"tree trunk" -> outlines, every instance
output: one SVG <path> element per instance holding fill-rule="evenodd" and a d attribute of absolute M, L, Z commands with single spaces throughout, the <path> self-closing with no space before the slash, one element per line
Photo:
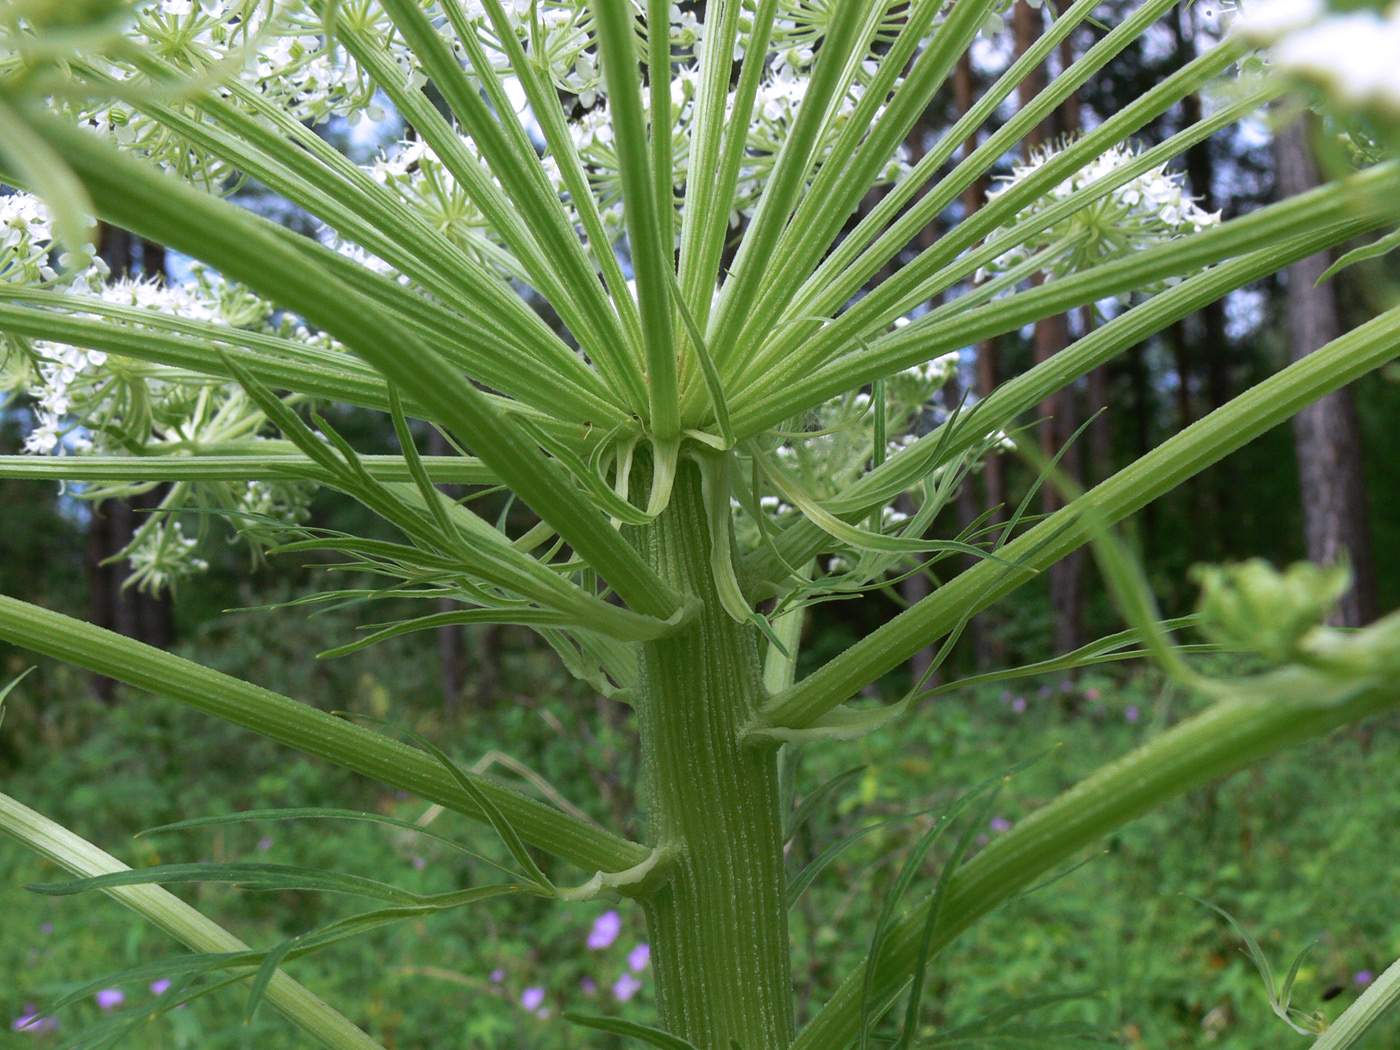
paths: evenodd
<path fill-rule="evenodd" d="M 978 669 L 987 670 L 1002 665 L 1004 654 L 998 633 L 998 610 L 992 609 L 979 614 L 971 623 L 973 646 Z M 991 510 L 990 522 L 997 525 L 1005 520 L 1004 507 L 1006 503 L 1004 461 L 999 452 L 984 457 L 981 474 L 983 505 Z M 994 338 L 979 342 L 975 348 L 975 387 L 978 397 L 987 397 L 998 386 L 1000 369 L 998 341 Z M 976 86 L 969 52 L 961 56 L 955 71 L 954 85 L 957 109 L 960 116 L 972 109 Z M 979 176 L 968 185 L 962 196 L 964 222 L 981 207 L 985 200 L 986 180 Z M 970 475 L 960 490 L 959 505 L 976 498 L 973 488 L 974 478 Z M 962 146 L 962 157 L 968 157 L 978 145 L 975 132 Z M 961 517 L 971 521 L 975 516 L 964 513 Z"/>
<path fill-rule="evenodd" d="M 107 500 L 93 507 L 89 526 L 86 568 L 89 587 L 89 622 L 157 647 L 166 647 L 174 640 L 173 613 L 170 597 L 122 587 L 128 573 L 128 562 L 110 560 L 129 543 L 148 516 L 144 512 L 159 506 L 163 486 L 149 492 L 127 499 Z M 150 276 L 164 276 L 164 249 L 132 237 L 125 229 L 103 225 L 100 236 L 100 254 L 116 279 L 133 271 L 139 254 L 143 272 Z M 115 697 L 115 684 L 111 679 L 94 678 L 91 689 L 100 700 L 110 703 Z"/>
<path fill-rule="evenodd" d="M 1356 582 L 1342 601 L 1332 622 L 1342 626 L 1360 626 L 1373 620 L 1376 611 L 1371 540 L 1359 428 L 1352 387 L 1345 387 L 1298 412 L 1293 421 L 1308 559 L 1326 564 L 1349 557 Z M 1286 269 L 1286 301 L 1290 356 L 1295 362 L 1342 334 L 1335 285 L 1330 281 L 1316 284 L 1330 262 L 1328 253 L 1319 253 Z M 1280 132 L 1275 142 L 1278 196 L 1290 197 L 1319 185 L 1319 176 L 1307 142 L 1307 124 L 1295 122 Z"/>

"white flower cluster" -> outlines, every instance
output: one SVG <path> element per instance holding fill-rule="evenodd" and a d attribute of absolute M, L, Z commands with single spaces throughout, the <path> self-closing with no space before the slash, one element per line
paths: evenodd
<path fill-rule="evenodd" d="M 1168 171 L 1165 164 L 1136 177 L 1097 200 L 1034 235 L 996 260 L 986 270 L 1005 273 L 1030 259 L 1034 254 L 1048 250 L 1041 269 L 1051 276 L 1081 271 L 1164 241 L 1195 233 L 1219 221 L 1219 213 L 1205 213 L 1184 190 L 1182 173 Z M 1130 164 L 1139 155 L 1130 144 L 1114 146 L 1021 210 L 1007 226 L 1014 232 L 1015 228 L 1034 219 L 1050 207 Z M 1067 147 L 1063 144 L 1034 151 L 1027 163 L 1014 166 L 1012 173 L 988 193 L 989 202 L 1012 189 Z"/>
<path fill-rule="evenodd" d="M 1393 117 L 1400 114 L 1400 3 L 1392 3 L 1387 10 L 1358 9 L 1332 10 L 1321 0 L 1254 0 L 1242 5 L 1232 30 L 1247 42 L 1266 47 L 1270 66 L 1325 89 L 1341 106 L 1351 109 L 1383 111 Z"/>
<path fill-rule="evenodd" d="M 181 580 L 207 572 L 208 562 L 197 555 L 199 540 L 195 537 L 186 537 L 178 520 L 159 518 L 151 521 L 140 529 L 132 542 L 123 552 L 129 560 L 132 571 L 126 582 L 156 594 L 174 588 Z"/>
<path fill-rule="evenodd" d="M 870 468 L 874 452 L 876 406 L 869 392 L 861 390 L 832 399 L 817 408 L 803 424 L 803 432 L 788 438 L 774 448 L 772 454 L 785 472 L 817 500 L 829 500 L 840 496 Z M 946 414 L 938 402 L 938 393 L 956 374 L 960 357 L 956 351 L 924 362 L 887 377 L 885 384 L 885 459 L 892 459 L 913 444 L 931 424 L 940 421 Z M 797 511 L 775 493 L 766 493 L 759 496 L 758 508 L 776 523 Z M 756 547 L 762 538 L 756 523 L 744 515 L 736 515 L 736 541 L 745 549 Z M 905 515 L 887 506 L 882 515 L 883 526 L 891 528 L 903 522 Z"/>
<path fill-rule="evenodd" d="M 259 413 L 247 403 L 239 388 L 167 366 L 109 355 L 104 352 L 39 341 L 31 346 L 36 359 L 35 378 L 28 391 L 35 402 L 36 425 L 26 440 L 26 451 L 119 453 L 127 449 L 164 443 L 218 440 L 246 433 Z M 236 322 L 239 328 L 267 321 L 268 307 L 242 290 L 216 282 L 186 287 L 171 287 L 160 281 L 124 278 L 104 285 L 89 279 L 91 298 L 104 303 L 221 325 Z M 75 317 L 113 321 L 99 313 L 74 313 Z"/>
<path fill-rule="evenodd" d="M 736 186 L 731 211 L 731 226 L 737 226 L 752 214 L 782 147 L 791 130 L 806 91 L 808 77 L 790 64 L 774 62 L 758 86 L 748 138 L 748 147 Z M 570 125 L 576 148 L 587 169 L 602 210 L 605 229 L 615 240 L 623 231 L 620 160 L 613 137 L 609 114 L 600 107 L 586 112 Z M 677 209 L 681 208 L 691 160 L 689 137 L 699 76 L 698 66 L 690 65 L 677 70 L 672 81 L 673 157 Z M 829 127 L 828 136 L 818 147 L 818 167 L 863 95 L 865 87 L 857 82 L 843 99 Z M 895 182 L 911 169 L 903 146 L 880 173 L 881 182 Z M 732 122 L 736 106 L 735 93 L 731 93 L 727 110 L 728 121 Z M 875 63 L 867 63 L 866 72 L 873 75 Z M 644 95 L 644 107 L 649 113 L 650 99 Z"/>
<path fill-rule="evenodd" d="M 223 97 L 236 100 L 239 94 L 254 95 L 299 123 L 320 124 L 334 116 L 383 118 L 374 100 L 375 86 L 342 47 L 337 47 L 305 0 L 151 0 L 137 5 L 135 22 L 124 37 L 143 57 L 132 60 L 130 47 L 80 55 L 73 65 L 78 74 L 100 75 L 130 84 L 178 109 L 185 109 L 178 92 L 151 71 L 153 63 L 178 76 L 209 77 Z M 233 186 L 234 168 L 129 102 L 116 101 L 76 111 L 76 118 L 114 136 L 123 145 L 212 190 Z M 406 75 L 419 77 L 407 48 L 392 32 L 388 19 L 373 0 L 348 0 L 338 5 L 338 16 L 377 39 Z"/>
<path fill-rule="evenodd" d="M 0 198 L 0 280 L 28 283 L 56 280 L 57 274 L 50 263 L 53 232 L 49 211 L 36 197 L 25 193 L 14 193 Z"/>
<path fill-rule="evenodd" d="M 187 453 L 201 446 L 261 441 L 267 418 L 238 385 L 174 367 L 43 340 L 6 341 L 0 370 L 0 388 L 27 393 L 34 422 L 23 445 L 30 454 L 162 455 Z M 276 332 L 305 344 L 332 345 L 286 319 L 275 320 L 270 303 L 196 265 L 191 283 L 174 287 L 158 279 L 112 279 L 100 258 L 87 270 L 60 276 L 51 265 L 53 231 L 46 208 L 31 195 L 17 193 L 0 199 L 3 246 L 0 250 L 0 280 L 12 285 L 34 285 L 93 303 L 92 309 L 71 309 L 69 316 L 140 329 L 138 317 L 120 317 L 99 308 L 98 304 L 137 315 L 147 313 L 236 329 Z M 132 581 L 157 590 L 206 566 L 171 515 L 192 502 L 226 508 L 251 524 L 241 529 L 254 545 L 271 540 L 269 525 L 303 521 L 312 491 L 300 483 L 254 482 L 176 486 L 155 516 L 143 526 L 127 552 L 133 567 Z M 130 491 L 128 484 L 85 485 L 82 496 L 93 499 Z"/>
<path fill-rule="evenodd" d="M 393 190 L 428 222 L 459 247 L 482 258 L 482 249 L 495 240 L 494 232 L 480 210 L 451 172 L 422 141 L 402 141 L 371 162 L 366 169 L 375 181 Z M 362 262 L 382 272 L 389 272 L 382 263 L 355 256 Z M 469 137 L 463 137 L 463 143 L 468 152 L 477 156 L 477 149 Z M 343 250 L 355 254 L 353 247 L 338 245 Z"/>

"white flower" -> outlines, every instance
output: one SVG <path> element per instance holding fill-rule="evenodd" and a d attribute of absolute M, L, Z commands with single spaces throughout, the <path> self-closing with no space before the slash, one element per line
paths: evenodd
<path fill-rule="evenodd" d="M 988 266 L 988 271 L 1006 271 L 1024 262 L 1037 252 L 1049 249 L 1041 268 L 1048 275 L 1076 272 L 1167 240 L 1197 232 L 1219 221 L 1219 213 L 1205 213 L 1183 189 L 1184 174 L 1170 171 L 1164 164 L 1135 177 L 1045 229 L 1031 234 Z M 1119 145 L 1094 158 L 1042 196 L 1023 207 L 1001 236 L 1014 243 L 1015 227 L 1032 222 L 1048 208 L 1113 174 L 1137 159 L 1133 146 Z M 1027 163 L 1014 166 L 1012 174 L 988 194 L 991 201 L 1012 190 L 1068 146 L 1067 142 L 1033 152 Z"/>
<path fill-rule="evenodd" d="M 1271 61 L 1277 68 L 1321 83 L 1332 91 L 1342 103 L 1354 106 L 1377 106 L 1400 111 L 1400 8 L 1394 8 L 1387 19 L 1372 11 L 1358 11 L 1326 18 L 1312 25 L 1295 30 L 1279 40 L 1270 53 Z"/>
<path fill-rule="evenodd" d="M 1325 6 L 1322 0 L 1251 0 L 1246 4 L 1242 4 L 1231 27 L 1233 32 L 1253 43 L 1271 43 L 1287 33 L 1313 23 L 1325 12 Z"/>

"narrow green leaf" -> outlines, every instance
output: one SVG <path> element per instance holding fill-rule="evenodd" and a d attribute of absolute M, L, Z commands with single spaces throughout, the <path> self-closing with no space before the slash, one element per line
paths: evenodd
<path fill-rule="evenodd" d="M 530 854 L 514 825 L 466 772 L 443 751 L 418 733 L 387 720 L 354 713 L 352 717 L 394 728 L 406 735 L 435 757 L 461 788 L 483 812 L 487 820 L 533 884 L 553 893 L 553 886 Z"/>
<path fill-rule="evenodd" d="M 856 550 L 895 553 L 918 553 L 934 551 L 957 551 L 979 559 L 999 560 L 995 555 L 976 547 L 955 541 L 922 539 L 888 535 L 852 526 L 832 514 L 757 447 L 751 447 L 750 454 L 766 478 L 783 497 L 825 533 Z"/>
<path fill-rule="evenodd" d="M 0 687 L 0 724 L 3 724 L 4 710 L 4 701 L 13 689 L 26 677 L 35 669 L 32 667 L 27 668 L 3 687 Z"/>
<path fill-rule="evenodd" d="M 949 681 L 933 688 L 926 695 L 930 696 L 984 684 L 1060 673 L 1106 662 L 1138 658 L 1150 654 L 1146 648 L 1129 649 L 1125 648 L 1136 644 L 1141 640 L 1136 629 L 1130 628 L 1096 640 L 1064 655 L 1000 671 L 990 672 Z M 1165 631 L 1181 630 L 1197 626 L 1200 617 L 1192 615 L 1163 621 L 1160 626 Z M 1214 644 L 1177 647 L 1180 652 L 1220 652 L 1222 648 Z"/>
<path fill-rule="evenodd" d="M 919 1028 L 920 1009 L 928 964 L 934 954 L 932 940 L 951 878 L 957 871 L 976 837 L 987 822 L 987 818 L 999 794 L 993 791 L 969 823 L 940 871 L 930 902 L 921 942 L 912 972 L 911 986 L 901 1033 L 892 1050 L 904 1050 L 916 1036 Z"/>
<path fill-rule="evenodd" d="M 636 1039 L 662 1050 L 696 1050 L 693 1044 L 682 1038 L 650 1026 L 617 1018 L 598 1015 L 589 1015 L 567 1010 L 563 1015 L 565 1020 L 583 1027 Z"/>
<path fill-rule="evenodd" d="M 627 227 L 638 294 L 645 357 L 650 429 L 660 441 L 674 441 L 680 436 L 679 386 L 666 272 L 674 269 L 672 244 L 663 242 L 642 102 L 635 41 L 636 29 L 632 5 L 626 0 L 592 0 L 589 5 L 594 15 L 599 55 L 607 85 L 608 105 L 617 146 Z M 664 33 L 669 44 L 669 8 Z"/>
<path fill-rule="evenodd" d="M 473 624 L 499 624 L 559 626 L 583 626 L 575 622 L 578 618 L 553 610 L 517 606 L 470 609 L 424 616 L 397 623 L 352 642 L 317 653 L 317 659 L 336 659 L 405 634 L 449 626 Z"/>
<path fill-rule="evenodd" d="M 250 984 L 248 995 L 244 1010 L 243 1021 L 245 1025 L 251 1024 L 264 997 L 268 986 L 290 950 L 296 945 L 296 939 L 293 938 L 269 949 Z"/>
<path fill-rule="evenodd" d="M 394 387 L 390 385 L 389 390 L 390 410 L 398 442 L 413 481 L 444 538 L 455 539 L 457 531 L 443 506 L 444 495 L 434 487 L 424 467 L 404 413 L 402 401 Z"/>
<path fill-rule="evenodd" d="M 788 883 L 787 894 L 787 903 L 789 910 L 821 872 L 851 846 L 866 836 L 879 829 L 904 822 L 939 811 L 939 807 L 931 807 L 870 824 L 829 844 Z"/>
<path fill-rule="evenodd" d="M 726 450 L 733 447 L 735 443 L 734 435 L 729 416 L 728 404 L 721 377 L 715 365 L 698 324 L 685 302 L 684 294 L 674 272 L 667 268 L 666 274 L 674 303 L 680 314 L 702 373 L 719 430 Z"/>
<path fill-rule="evenodd" d="M 958 813 L 975 799 L 986 786 L 960 796 L 954 803 L 936 817 L 932 825 L 915 844 L 907 855 L 893 885 L 885 897 L 876 923 L 867 957 L 860 1009 L 859 1044 L 860 1050 L 866 1050 L 869 1044 L 870 1026 L 878 1017 L 874 1007 L 874 983 L 875 963 L 879 960 L 882 948 L 900 901 L 920 872 L 923 863 L 929 852 Z M 987 810 L 999 793 L 999 785 L 982 809 Z M 980 816 L 975 826 L 980 827 Z M 926 957 L 927 945 L 922 953 Z"/>
<path fill-rule="evenodd" d="M 1383 256 L 1400 247 L 1400 230 L 1397 230 L 1369 244 L 1348 251 L 1327 268 L 1314 284 L 1319 285 L 1342 270 L 1359 262 Z"/>
<path fill-rule="evenodd" d="M 229 882 L 241 888 L 266 890 L 287 889 L 341 893 L 401 904 L 419 903 L 421 896 L 379 881 L 338 872 L 290 865 L 231 862 L 218 864 L 169 864 L 129 870 L 68 882 L 27 884 L 26 888 L 43 895 L 60 896 L 119 886 L 211 882 Z"/>
<path fill-rule="evenodd" d="M 507 874 L 512 873 L 488 858 L 448 837 L 415 822 L 389 817 L 383 814 L 319 807 L 290 808 L 240 811 L 236 813 L 189 819 L 153 827 L 138 833 L 137 837 L 169 832 L 266 820 L 332 819 L 369 822 L 406 830 L 441 843 Z"/>
<path fill-rule="evenodd" d="M 817 809 L 821 805 L 867 768 L 864 764 L 846 770 L 827 780 L 806 796 L 801 804 L 789 817 L 785 825 L 783 839 L 784 843 L 790 842 L 793 837 Z"/>

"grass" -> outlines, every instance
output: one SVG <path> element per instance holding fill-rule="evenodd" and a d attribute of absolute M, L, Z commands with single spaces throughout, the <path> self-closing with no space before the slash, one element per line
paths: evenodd
<path fill-rule="evenodd" d="M 1003 908 L 960 939 L 933 964 L 924 1022 L 932 1028 L 965 1023 L 1015 997 L 1087 992 L 1036 1017 L 1084 1022 L 1113 1045 L 1142 1050 L 1211 1046 L 1245 1050 L 1308 1045 L 1271 1014 L 1260 978 L 1226 923 L 1190 896 L 1217 903 L 1251 929 L 1279 972 L 1308 942 L 1319 941 L 1300 971 L 1294 1004 L 1334 1017 L 1360 993 L 1357 974 L 1377 973 L 1400 953 L 1400 906 L 1393 879 L 1400 825 L 1394 818 L 1400 727 L 1393 718 L 1283 755 L 1232 780 L 1192 794 L 1125 829 L 1064 878 Z M 14 696 L 0 747 L 5 791 L 74 827 L 130 863 L 248 859 L 339 868 L 427 892 L 491 880 L 489 871 L 428 840 L 377 825 L 325 821 L 229 826 L 131 839 L 139 829 L 190 816 L 275 806 L 321 805 L 365 809 L 417 820 L 425 806 L 315 761 L 300 758 L 156 698 L 129 694 L 110 710 L 85 700 L 77 674 L 48 664 Z M 566 907 L 537 901 L 499 902 L 387 929 L 292 966 L 292 972 L 395 1050 L 444 1046 L 553 1048 L 622 1046 L 617 1037 L 573 1029 L 559 1018 L 566 1008 L 651 1021 L 649 971 L 628 1003 L 616 1002 L 611 986 L 630 970 L 626 955 L 644 936 L 638 911 L 623 901 Z M 1133 672 L 946 694 L 856 745 L 812 747 L 796 759 L 798 796 L 856 763 L 865 767 L 813 815 L 788 852 L 793 872 L 833 840 L 871 823 L 948 801 L 965 787 L 1043 751 L 1046 755 L 1010 781 L 983 836 L 992 837 L 1087 772 L 1185 715 L 1194 702 L 1163 690 L 1155 675 Z M 467 763 L 500 743 L 609 826 L 623 826 L 631 806 L 631 744 L 624 718 L 573 686 L 521 635 L 505 634 L 498 680 L 506 698 L 451 718 L 434 704 L 421 640 L 309 673 L 296 637 L 254 646 L 236 633 L 208 638 L 222 662 L 255 666 L 263 681 L 289 680 L 316 703 L 389 717 L 445 742 Z M 0 1019 L 8 1021 L 80 984 L 170 953 L 166 939 L 99 897 L 40 898 L 20 887 L 57 874 L 7 839 L 0 844 Z M 859 960 L 886 889 L 928 818 L 915 818 L 868 833 L 824 872 L 793 909 L 799 1008 L 808 1013 Z M 155 1048 L 238 1046 L 297 1048 L 305 1043 L 267 1009 L 245 1027 L 241 996 L 226 992 L 146 1026 L 127 1043 Z M 202 883 L 180 892 L 254 944 L 266 945 L 349 913 L 347 904 L 306 894 L 259 894 Z M 53 1045 L 103 1016 L 91 998 L 64 1012 L 58 1035 L 0 1031 L 0 1047 Z M 492 852 L 490 832 L 446 813 L 432 827 Z M 611 907 L 621 914 L 622 931 L 607 949 L 586 947 L 593 921 Z M 544 988 L 544 1018 L 520 1005 L 528 988 Z M 1400 1022 L 1370 1036 L 1374 1047 L 1396 1045 Z M 154 1001 L 144 984 L 126 988 L 128 1008 Z M 923 871 L 930 888 L 944 854 L 935 849 Z"/>

